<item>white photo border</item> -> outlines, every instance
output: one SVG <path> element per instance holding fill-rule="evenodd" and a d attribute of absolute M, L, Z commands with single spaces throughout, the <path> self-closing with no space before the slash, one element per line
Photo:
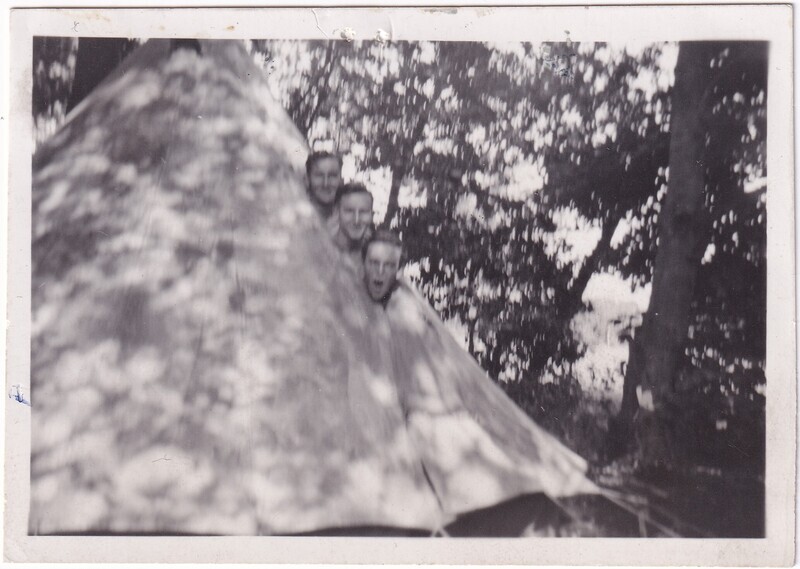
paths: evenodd
<path fill-rule="evenodd" d="M 394 40 L 525 41 L 565 41 L 595 41 L 639 43 L 714 39 L 769 40 L 768 117 L 767 316 L 766 537 L 762 539 L 648 539 L 592 538 L 456 539 L 279 537 L 47 537 L 27 536 L 30 477 L 30 409 L 8 398 L 5 407 L 5 559 L 9 561 L 66 562 L 153 562 L 390 563 L 411 564 L 424 563 L 586 565 L 785 565 L 793 563 L 795 526 L 796 387 L 794 188 L 793 87 L 793 17 L 791 5 L 752 5 L 599 6 L 424 8 L 80 8 L 14 9 L 10 15 L 8 156 L 7 327 L 6 391 L 14 384 L 30 382 L 31 258 L 32 36 L 192 37 L 230 39 L 333 39 L 333 29 L 352 28 L 360 39 L 373 39 L 378 29 L 391 30 Z"/>

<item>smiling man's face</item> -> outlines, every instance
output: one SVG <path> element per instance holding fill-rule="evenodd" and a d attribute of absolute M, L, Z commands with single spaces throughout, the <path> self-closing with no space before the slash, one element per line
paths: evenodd
<path fill-rule="evenodd" d="M 364 259 L 365 281 L 369 296 L 376 302 L 382 301 L 392 289 L 397 279 L 397 275 L 400 265 L 401 251 L 400 247 L 386 242 L 377 241 L 370 244 Z"/>
<path fill-rule="evenodd" d="M 342 184 L 341 168 L 337 159 L 333 157 L 326 157 L 318 160 L 312 165 L 308 173 L 308 179 L 309 187 L 314 198 L 320 203 L 325 205 L 329 205 L 333 204 L 336 194 L 337 189 Z"/>
<path fill-rule="evenodd" d="M 339 205 L 340 232 L 351 242 L 356 243 L 361 241 L 367 229 L 372 221 L 373 211 L 373 202 L 371 194 L 364 192 L 359 192 L 346 195 L 341 198 Z"/>

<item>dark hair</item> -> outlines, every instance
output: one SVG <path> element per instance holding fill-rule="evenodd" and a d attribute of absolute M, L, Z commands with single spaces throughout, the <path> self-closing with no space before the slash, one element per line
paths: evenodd
<path fill-rule="evenodd" d="M 325 159 L 335 159 L 338 163 L 340 170 L 343 166 L 342 158 L 338 155 L 327 151 L 317 151 L 311 153 L 308 157 L 306 161 L 306 171 L 307 175 L 310 175 L 311 169 L 315 163 Z"/>
<path fill-rule="evenodd" d="M 387 228 L 379 228 L 372 233 L 362 246 L 362 259 L 365 259 L 370 245 L 377 242 L 387 243 L 400 248 L 401 250 L 401 254 L 400 265 L 402 266 L 404 262 L 404 253 L 402 241 L 397 233 Z"/>
<path fill-rule="evenodd" d="M 370 191 L 361 183 L 347 183 L 340 186 L 337 190 L 333 203 L 338 204 L 344 196 L 359 193 L 364 193 L 370 196 L 371 199 L 374 203 L 374 199 Z"/>

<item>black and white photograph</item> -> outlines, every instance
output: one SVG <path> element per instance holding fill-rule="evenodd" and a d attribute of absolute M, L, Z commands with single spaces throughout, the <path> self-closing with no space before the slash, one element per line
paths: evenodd
<path fill-rule="evenodd" d="M 795 402 L 794 267 L 791 95 L 772 92 L 790 84 L 791 8 L 760 7 L 787 27 L 732 35 L 725 26 L 725 7 L 704 7 L 722 31 L 702 36 L 590 33 L 590 16 L 528 37 L 520 23 L 469 36 L 469 25 L 538 18 L 534 9 L 373 10 L 359 27 L 361 9 L 254 10 L 272 24 L 294 14 L 302 33 L 258 33 L 237 10 L 209 11 L 207 35 L 161 25 L 156 10 L 139 33 L 119 32 L 74 10 L 53 20 L 75 22 L 71 29 L 25 34 L 26 116 L 11 115 L 26 140 L 11 169 L 30 167 L 29 182 L 9 195 L 9 212 L 23 211 L 27 224 L 9 240 L 9 352 L 6 423 L 23 420 L 31 442 L 22 459 L 6 463 L 6 479 L 24 486 L 14 534 L 38 538 L 276 537 L 389 539 L 400 547 L 425 541 L 476 543 L 469 538 L 506 538 L 524 548 L 545 538 L 590 538 L 579 543 L 670 544 L 740 538 L 778 565 L 793 559 Z M 458 18 L 463 36 L 411 35 L 410 12 L 444 27 Z M 791 528 L 768 522 L 770 508 L 780 508 Z M 15 332 L 15 313 L 27 319 L 28 333 Z M 125 21 L 122 12 L 107 10 L 108 22 Z M 548 539 L 552 551 L 570 542 Z"/>

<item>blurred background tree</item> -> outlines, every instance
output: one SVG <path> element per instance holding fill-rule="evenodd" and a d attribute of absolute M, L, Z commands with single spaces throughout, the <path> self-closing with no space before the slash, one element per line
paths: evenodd
<path fill-rule="evenodd" d="M 313 148 L 337 151 L 345 158 L 345 177 L 366 183 L 375 196 L 376 221 L 401 231 L 411 259 L 406 271 L 474 357 L 534 419 L 599 466 L 624 455 L 603 472 L 607 482 L 628 463 L 641 473 L 655 466 L 721 484 L 740 475 L 749 498 L 738 502 L 744 508 L 763 503 L 766 300 L 766 42 L 630 45 L 567 42 L 547 44 L 526 43 L 323 41 L 255 40 L 246 43 L 280 100 Z M 34 39 L 34 120 L 36 141 L 48 135 L 81 96 L 73 80 L 86 40 Z M 642 395 L 660 409 L 657 420 L 668 443 L 636 433 L 632 426 Z M 690 262 L 678 263 L 664 248 L 678 227 L 690 227 Z M 715 524 L 719 535 L 763 533 L 758 519 L 725 525 L 716 513 L 697 523 Z M 696 200 L 690 213 L 675 211 L 668 198 L 683 204 L 683 190 Z M 657 350 L 669 351 L 668 365 L 645 370 Z M 124 57 L 124 39 L 106 45 L 109 60 Z M 694 143 L 694 155 L 673 135 L 676 124 Z M 694 516 L 689 495 L 685 514 Z M 702 163 L 686 164 L 689 155 Z"/>

